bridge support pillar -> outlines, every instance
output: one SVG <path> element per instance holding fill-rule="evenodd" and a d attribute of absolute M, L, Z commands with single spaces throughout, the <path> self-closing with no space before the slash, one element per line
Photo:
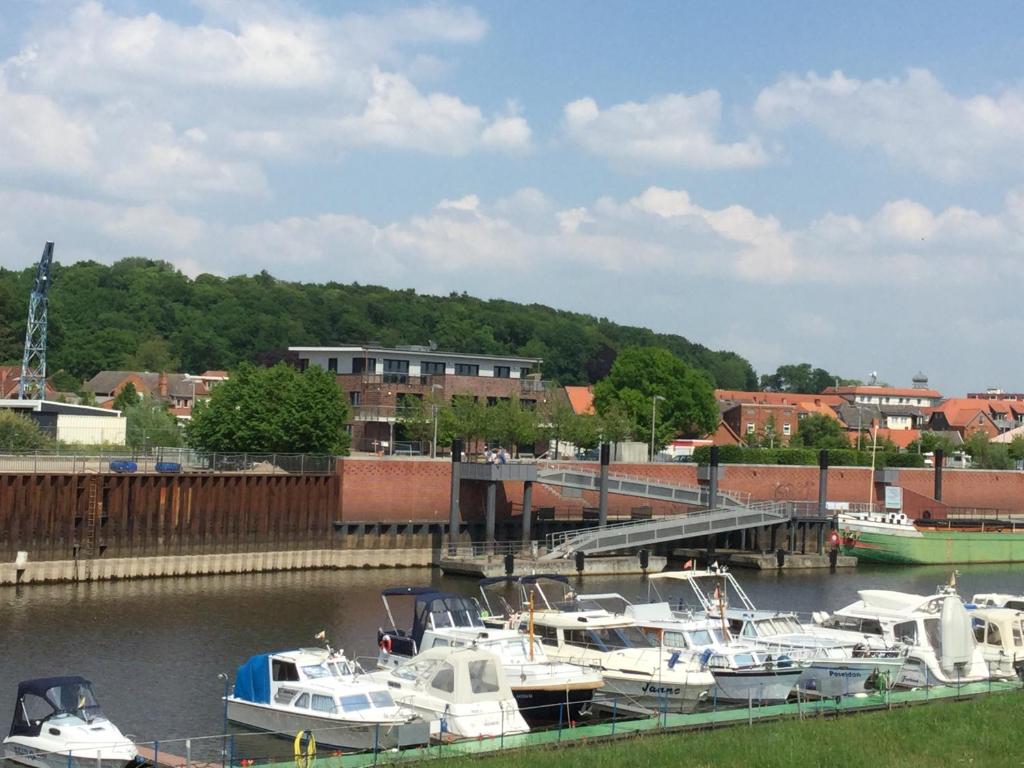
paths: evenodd
<path fill-rule="evenodd" d="M 532 529 L 532 495 L 533 481 L 524 481 L 522 524 L 522 542 L 527 543 L 531 541 Z"/>
<path fill-rule="evenodd" d="M 608 492 L 608 479 L 610 459 L 610 449 L 611 447 L 609 443 L 602 443 L 600 446 L 600 465 L 599 498 L 598 523 L 600 527 L 606 526 L 607 522 Z"/>
<path fill-rule="evenodd" d="M 461 481 L 461 468 L 462 448 L 463 444 L 461 439 L 455 439 L 452 444 L 451 463 L 451 477 L 449 523 L 449 555 L 455 556 L 459 534 L 459 497 Z"/>
<path fill-rule="evenodd" d="M 485 513 L 486 517 L 485 540 L 485 545 L 494 552 L 496 519 L 496 505 L 497 485 L 497 481 L 488 481 L 486 492 L 486 504 Z"/>

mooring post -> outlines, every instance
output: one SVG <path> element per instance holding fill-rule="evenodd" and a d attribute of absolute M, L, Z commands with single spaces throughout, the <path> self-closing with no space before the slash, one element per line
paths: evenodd
<path fill-rule="evenodd" d="M 453 556 L 456 554 L 459 534 L 459 498 L 461 479 L 461 464 L 463 443 L 461 439 L 455 439 L 452 444 L 451 463 L 451 480 L 449 526 L 449 555 Z"/>
<path fill-rule="evenodd" d="M 496 504 L 497 482 L 492 480 L 487 482 L 486 497 L 486 507 L 485 512 L 486 518 L 485 545 L 490 552 L 495 552 L 496 536 L 495 538 L 496 516 Z"/>
<path fill-rule="evenodd" d="M 524 481 L 522 524 L 522 540 L 525 544 L 531 541 L 532 531 L 531 532 L 532 522 L 532 491 L 533 481 Z"/>
<path fill-rule="evenodd" d="M 604 527 L 607 522 L 608 490 L 608 479 L 610 459 L 610 443 L 605 442 L 600 445 L 600 469 L 599 492 L 599 509 L 598 522 L 600 527 Z"/>
<path fill-rule="evenodd" d="M 818 503 L 818 515 L 821 520 L 825 520 L 827 509 L 827 483 L 829 464 L 829 455 L 827 449 L 822 449 L 819 453 L 819 480 Z"/>
<path fill-rule="evenodd" d="M 708 509 L 714 509 L 717 507 L 718 483 L 719 461 L 718 446 L 710 446 L 709 473 L 709 498 Z"/>

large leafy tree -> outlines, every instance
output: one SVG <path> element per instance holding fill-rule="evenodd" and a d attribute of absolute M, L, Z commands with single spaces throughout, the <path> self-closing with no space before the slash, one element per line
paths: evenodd
<path fill-rule="evenodd" d="M 791 441 L 791 445 L 822 449 L 838 448 L 850 448 L 850 441 L 841 424 L 835 419 L 824 414 L 809 414 L 800 420 L 797 433 Z"/>
<path fill-rule="evenodd" d="M 248 364 L 241 365 L 231 373 L 230 378 L 213 389 L 209 401 L 198 403 L 186 428 L 188 445 L 200 450 L 224 452 L 245 452 L 348 453 L 349 438 L 344 428 L 347 417 L 347 406 L 332 374 L 314 366 L 301 373 L 284 362 L 270 368 L 257 368 Z"/>
<path fill-rule="evenodd" d="M 667 350 L 647 347 L 632 347 L 621 351 L 609 375 L 594 387 L 594 403 L 597 411 L 603 418 L 618 414 L 617 423 L 624 414 L 637 426 L 640 436 L 649 437 L 653 418 L 655 419 L 655 443 L 662 446 L 677 435 L 703 436 L 715 430 L 719 416 L 711 381 L 706 373 L 693 369 Z"/>
<path fill-rule="evenodd" d="M 837 384 L 844 385 L 858 384 L 856 380 L 839 377 L 822 368 L 813 368 L 808 362 L 798 364 L 787 364 L 779 366 L 773 374 L 763 374 L 760 379 L 760 388 L 764 390 L 784 392 L 809 393 L 820 393 L 825 389 Z"/>
<path fill-rule="evenodd" d="M 130 381 L 123 386 L 121 390 L 115 397 L 113 403 L 113 408 L 123 413 L 133 406 L 137 405 L 140 401 L 140 397 L 133 383 Z"/>

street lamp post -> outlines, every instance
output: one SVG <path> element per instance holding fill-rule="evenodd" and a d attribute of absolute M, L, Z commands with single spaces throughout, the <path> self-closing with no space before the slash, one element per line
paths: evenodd
<path fill-rule="evenodd" d="M 656 407 L 657 401 L 666 399 L 662 396 L 656 394 L 652 396 L 652 426 L 651 433 L 650 456 L 650 460 L 653 464 L 655 457 Z"/>

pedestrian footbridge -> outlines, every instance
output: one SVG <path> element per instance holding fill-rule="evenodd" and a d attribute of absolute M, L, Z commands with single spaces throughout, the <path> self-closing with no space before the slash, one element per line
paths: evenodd
<path fill-rule="evenodd" d="M 568 557 L 578 552 L 589 554 L 654 545 L 675 540 L 771 525 L 788 522 L 792 514 L 792 505 L 781 502 L 764 502 L 742 505 L 734 500 L 730 506 L 724 505 L 711 509 L 642 521 L 615 524 L 574 531 L 554 533 L 548 536 L 548 551 L 540 560 L 552 560 Z"/>
<path fill-rule="evenodd" d="M 627 495 L 646 499 L 701 507 L 710 506 L 709 491 L 707 487 L 678 485 L 645 477 L 638 477 L 609 473 L 607 477 L 607 493 Z M 548 485 L 591 491 L 600 491 L 601 479 L 599 473 L 585 470 L 558 468 L 538 468 L 536 478 L 538 482 Z M 731 509 L 745 509 L 749 503 L 749 497 L 742 494 L 727 493 L 719 491 L 717 495 L 716 506 Z"/>

